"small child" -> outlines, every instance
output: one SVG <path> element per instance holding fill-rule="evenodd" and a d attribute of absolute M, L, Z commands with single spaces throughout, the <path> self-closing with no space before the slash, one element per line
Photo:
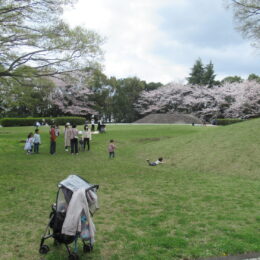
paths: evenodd
<path fill-rule="evenodd" d="M 28 155 L 32 153 L 33 139 L 33 133 L 29 133 L 29 134 L 26 141 L 24 148 L 24 150 L 28 151 L 27 152 L 27 156 Z"/>
<path fill-rule="evenodd" d="M 116 147 L 114 143 L 114 140 L 111 139 L 108 147 L 109 157 L 110 158 L 115 157 L 115 151 Z"/>
<path fill-rule="evenodd" d="M 159 157 L 157 161 L 151 163 L 149 159 L 146 160 L 150 166 L 157 166 L 159 164 L 163 163 L 163 158 L 161 157 Z"/>
<path fill-rule="evenodd" d="M 57 137 L 61 134 L 60 133 L 59 125 L 56 125 L 55 128 L 55 134 Z"/>
<path fill-rule="evenodd" d="M 79 145 L 79 150 L 82 150 L 83 152 L 84 148 L 83 133 L 82 131 L 78 131 L 78 135 Z"/>
<path fill-rule="evenodd" d="M 33 137 L 34 151 L 34 153 L 39 153 L 39 146 L 41 143 L 41 139 L 39 133 L 39 129 L 37 129 L 36 128 L 35 133 Z"/>

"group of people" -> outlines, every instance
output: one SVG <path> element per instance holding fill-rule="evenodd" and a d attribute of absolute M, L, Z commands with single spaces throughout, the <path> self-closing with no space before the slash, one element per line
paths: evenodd
<path fill-rule="evenodd" d="M 91 122 L 92 128 L 91 126 L 91 130 L 86 123 L 83 131 L 78 131 L 77 127 L 74 123 L 71 127 L 70 123 L 65 123 L 64 138 L 64 148 L 66 152 L 70 152 L 72 155 L 78 155 L 80 150 L 85 151 L 87 146 L 87 150 L 90 151 L 90 143 L 92 136 L 93 122 Z M 35 133 L 29 133 L 24 148 L 28 154 L 39 153 L 39 147 L 41 143 L 41 139 L 38 126 L 36 126 Z M 53 155 L 56 153 L 56 142 L 57 138 L 60 134 L 59 126 L 52 125 L 49 132 L 50 136 L 50 154 Z M 108 146 L 108 153 L 110 159 L 115 157 L 116 146 L 113 139 L 111 139 Z M 163 163 L 163 158 L 159 157 L 156 161 L 152 162 L 148 159 L 146 160 L 149 166 L 156 166 L 159 164 Z"/>
<path fill-rule="evenodd" d="M 84 125 L 84 130 L 79 132 L 75 124 L 71 126 L 70 123 L 66 123 L 64 133 L 64 147 L 66 152 L 69 152 L 73 155 L 79 155 L 79 149 L 86 150 L 86 146 L 88 151 L 90 150 L 90 142 L 92 138 L 92 134 L 91 130 L 88 125 Z M 28 155 L 34 153 L 39 154 L 39 147 L 41 143 L 41 138 L 39 132 L 39 128 L 37 127 L 34 134 L 29 132 L 24 148 Z M 56 153 L 56 142 L 57 138 L 60 134 L 59 126 L 52 125 L 49 132 L 50 136 L 50 154 L 53 155 Z M 108 153 L 110 159 L 115 157 L 116 146 L 113 139 L 111 139 L 108 146 Z M 149 166 L 156 166 L 159 164 L 163 163 L 163 158 L 159 157 L 156 161 L 152 162 L 148 159 L 146 160 Z"/>
<path fill-rule="evenodd" d="M 66 152 L 69 152 L 73 155 L 78 155 L 80 150 L 83 151 L 87 150 L 90 151 L 90 145 L 92 138 L 92 134 L 91 130 L 88 125 L 84 125 L 84 130 L 80 132 L 75 124 L 71 125 L 72 124 L 66 122 L 64 132 L 64 148 Z M 24 148 L 28 154 L 39 153 L 39 147 L 41 143 L 41 139 L 38 126 L 36 126 L 35 133 L 29 133 Z M 57 139 L 60 134 L 59 126 L 52 125 L 49 132 L 50 138 L 50 154 L 55 156 L 56 150 L 56 143 Z M 108 147 L 109 158 L 114 158 L 115 156 L 116 144 L 115 146 L 114 140 L 110 140 Z"/>
<path fill-rule="evenodd" d="M 26 142 L 24 148 L 25 151 L 26 149 L 27 155 L 34 153 L 39 153 L 39 147 L 41 143 L 41 138 L 39 133 L 39 129 L 35 129 L 35 133 L 34 134 L 31 132 L 28 134 Z"/>
<path fill-rule="evenodd" d="M 97 130 L 99 133 L 103 133 L 105 132 L 105 128 L 106 126 L 107 125 L 103 124 L 103 122 L 102 119 L 98 120 L 97 125 Z M 91 122 L 91 131 L 94 132 L 95 130 L 95 121 L 94 117 L 92 117 Z M 87 125 L 87 120 L 86 123 Z"/>
<path fill-rule="evenodd" d="M 70 123 L 66 123 L 65 127 L 64 136 L 64 141 L 65 151 L 69 152 L 69 147 L 72 155 L 74 154 L 78 155 L 79 151 L 79 146 L 84 152 L 86 149 L 86 145 L 88 152 L 90 149 L 90 143 L 92 136 L 91 130 L 89 129 L 87 125 L 84 126 L 84 130 L 82 131 L 78 131 L 78 128 L 77 130 L 76 125 L 72 125 L 71 127 Z"/>

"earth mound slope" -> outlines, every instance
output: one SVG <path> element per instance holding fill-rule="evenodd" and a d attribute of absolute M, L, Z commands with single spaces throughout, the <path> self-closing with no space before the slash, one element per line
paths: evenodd
<path fill-rule="evenodd" d="M 193 124 L 191 123 L 200 124 L 204 123 L 198 118 L 192 115 L 187 114 L 175 113 L 169 113 L 165 114 L 150 114 L 141 119 L 138 120 L 134 123 L 139 123 L 166 124 Z"/>

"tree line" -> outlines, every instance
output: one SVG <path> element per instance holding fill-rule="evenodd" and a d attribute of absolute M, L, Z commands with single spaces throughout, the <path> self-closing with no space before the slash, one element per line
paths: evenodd
<path fill-rule="evenodd" d="M 155 95 L 165 96 L 165 89 L 163 84 L 159 82 L 147 82 L 136 77 L 132 77 L 119 79 L 115 77 L 108 77 L 101 71 L 97 69 L 88 72 L 88 77 L 81 77 L 78 75 L 78 82 L 68 79 L 62 80 L 47 78 L 31 81 L 31 84 L 23 85 L 14 85 L 7 88 L 3 88 L 0 95 L 1 104 L 0 109 L 2 117 L 16 117 L 37 116 L 41 117 L 71 115 L 78 116 L 90 117 L 90 115 L 95 115 L 102 118 L 107 121 L 126 122 L 132 122 L 140 118 L 143 113 L 139 113 L 136 109 L 136 102 L 142 98 L 143 93 L 158 93 Z M 230 76 L 225 78 L 220 82 L 213 80 L 213 86 L 207 84 L 205 74 L 204 69 L 200 78 L 192 73 L 197 73 L 198 69 L 192 69 L 189 78 L 193 80 L 187 84 L 182 84 L 184 92 L 187 85 L 196 87 L 196 89 L 214 89 L 214 91 L 223 91 L 223 87 L 228 89 L 227 84 L 240 83 L 246 81 L 238 76 Z M 260 76 L 253 74 L 249 74 L 247 81 L 254 81 L 260 84 Z M 140 102 L 144 106 L 143 111 L 148 104 Z M 169 97 L 174 101 L 174 97 Z M 194 81 L 198 78 L 198 82 Z M 176 87 L 173 83 L 172 87 Z M 197 66 L 197 61 L 194 66 Z"/>
<path fill-rule="evenodd" d="M 0 0 L 0 116 L 50 116 L 73 115 L 86 116 L 92 114 L 103 117 L 108 120 L 114 120 L 118 122 L 132 122 L 140 116 L 135 108 L 135 103 L 141 96 L 143 92 L 151 92 L 164 86 L 159 82 L 147 82 L 136 77 L 132 77 L 120 79 L 106 76 L 101 69 L 103 38 L 95 32 L 81 27 L 72 28 L 62 20 L 64 6 L 73 4 L 74 0 L 50 0 L 46 1 L 28 0 Z M 258 0 L 229 0 L 230 6 L 233 8 L 238 30 L 251 39 L 252 39 L 256 48 L 260 38 L 259 13 L 260 8 Z M 204 86 L 211 88 L 222 85 L 226 82 L 232 83 L 244 81 L 240 76 L 230 76 L 220 81 L 215 80 L 214 64 L 211 62 L 205 66 L 199 58 L 192 68 L 187 80 L 190 85 Z M 248 80 L 260 81 L 259 76 L 254 74 L 249 74 Z"/>
<path fill-rule="evenodd" d="M 135 108 L 140 115 L 144 116 L 151 113 L 182 113 L 195 115 L 199 118 L 209 122 L 218 118 L 240 118 L 244 119 L 258 117 L 260 116 L 260 81 L 259 83 L 254 80 L 245 80 L 242 82 L 231 83 L 227 82 L 219 86 L 214 86 L 210 88 L 197 85 L 175 83 L 171 83 L 150 92 L 143 92 L 135 104 Z"/>

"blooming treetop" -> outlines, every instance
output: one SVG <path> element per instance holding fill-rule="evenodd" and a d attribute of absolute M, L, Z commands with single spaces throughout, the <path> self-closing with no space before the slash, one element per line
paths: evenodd
<path fill-rule="evenodd" d="M 260 114 L 260 84 L 255 81 L 245 81 L 241 83 L 226 83 L 220 86 L 215 86 L 211 88 L 195 85 L 183 85 L 179 83 L 171 83 L 149 92 L 143 91 L 135 106 L 136 111 L 141 115 L 145 115 L 151 113 L 181 112 L 190 113 L 207 120 L 218 117 L 231 118 L 236 118 L 240 117 L 245 118 L 259 116 Z"/>
<path fill-rule="evenodd" d="M 87 114 L 97 114 L 96 110 L 93 110 L 94 102 L 89 100 L 89 96 L 94 93 L 90 89 L 86 82 L 79 80 L 76 82 L 71 82 L 65 85 L 65 81 L 54 79 L 56 87 L 50 98 L 51 100 L 51 104 L 57 107 L 61 112 L 65 114 L 76 115 L 81 115 L 85 116 Z"/>

